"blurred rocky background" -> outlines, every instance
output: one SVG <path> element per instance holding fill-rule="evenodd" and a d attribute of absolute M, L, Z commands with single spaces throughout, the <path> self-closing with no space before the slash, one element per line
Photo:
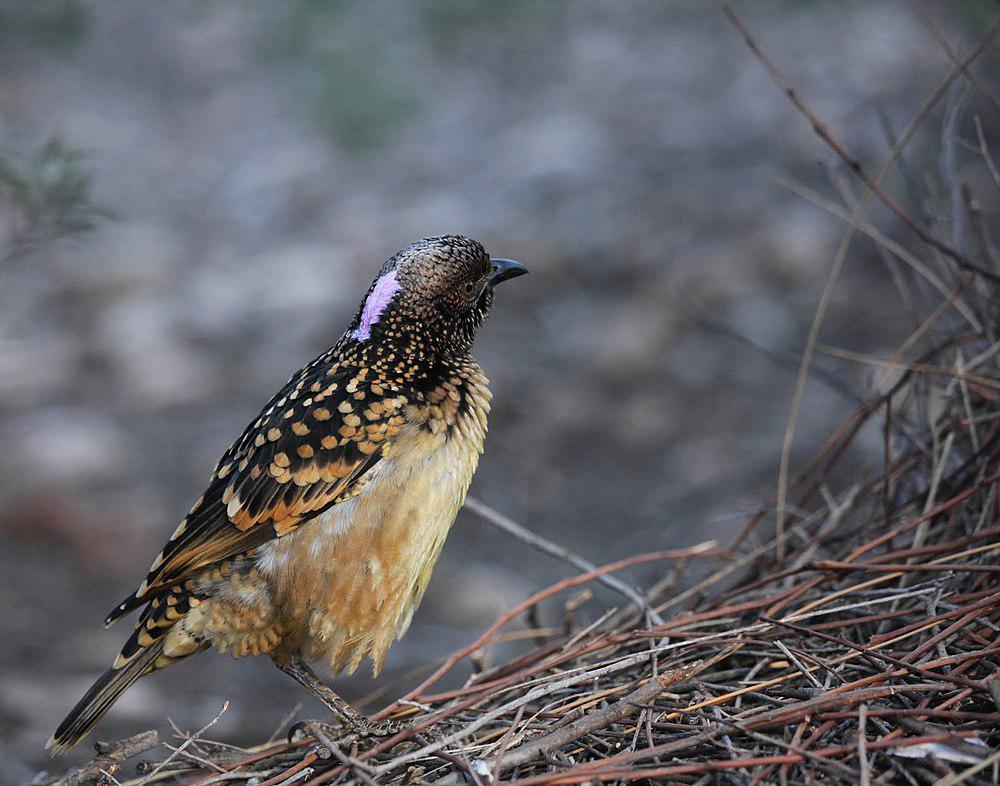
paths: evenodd
<path fill-rule="evenodd" d="M 210 2 L 0 1 L 0 544 L 0 782 L 20 783 L 50 766 L 41 748 L 56 723 L 111 659 L 127 628 L 101 629 L 101 617 L 137 580 L 156 549 L 199 493 L 218 456 L 287 375 L 337 339 L 382 260 L 419 236 L 461 231 L 530 266 L 533 275 L 505 288 L 476 348 L 496 392 L 490 440 L 472 492 L 516 519 L 599 563 L 645 550 L 732 538 L 757 500 L 772 494 L 797 360 L 841 231 L 841 221 L 774 182 L 776 176 L 806 184 L 839 205 L 852 183 L 756 62 L 715 4 L 694 0 L 635 2 L 215 0 Z M 739 11 L 809 103 L 864 162 L 878 162 L 950 65 L 934 29 L 965 53 L 998 14 L 990 1 L 928 3 L 743 0 Z M 420 611 L 379 682 L 360 675 L 337 682 L 349 697 L 396 693 L 531 591 L 571 573 L 462 513 Z M 125 696 L 94 736 L 106 739 L 148 727 L 198 729 L 231 699 L 215 735 L 234 743 L 261 740 L 299 700 L 307 717 L 321 709 L 269 664 L 206 654 L 143 681 Z M 913 327 L 875 247 L 857 239 L 823 335 L 824 342 L 883 356 Z M 820 356 L 816 365 L 836 379 L 809 383 L 792 461 L 818 446 L 864 388 L 869 369 Z M 942 149 L 943 111 L 936 111 L 909 155 L 935 160 Z M 997 143 L 997 118 L 972 98 L 967 117 L 981 114 L 988 142 Z M 995 45 L 974 68 L 995 89 L 999 58 Z M 782 365 L 726 330 L 791 359 Z M 872 433 L 866 459 L 880 461 L 879 435 Z M 888 183 L 901 193 L 906 172 L 894 172 Z M 975 141 L 971 119 L 959 135 Z"/>

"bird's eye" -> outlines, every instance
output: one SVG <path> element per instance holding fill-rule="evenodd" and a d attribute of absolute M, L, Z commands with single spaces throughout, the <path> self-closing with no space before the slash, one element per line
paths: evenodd
<path fill-rule="evenodd" d="M 465 283 L 464 288 L 466 294 L 472 294 L 475 288 L 475 284 L 472 281 Z"/>

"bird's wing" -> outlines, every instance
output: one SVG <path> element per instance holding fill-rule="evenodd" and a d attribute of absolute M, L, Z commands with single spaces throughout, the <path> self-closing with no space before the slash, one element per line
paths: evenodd
<path fill-rule="evenodd" d="M 295 531 L 298 526 L 361 490 L 360 478 L 377 463 L 402 426 L 408 397 L 400 388 L 364 369 L 344 368 L 331 358 L 332 352 L 320 357 L 296 373 L 222 457 L 202 498 L 191 509 L 152 564 L 144 582 L 106 617 L 106 625 L 210 566 Z"/>

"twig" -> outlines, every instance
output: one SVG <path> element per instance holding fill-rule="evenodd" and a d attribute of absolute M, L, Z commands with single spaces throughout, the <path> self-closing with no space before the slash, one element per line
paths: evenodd
<path fill-rule="evenodd" d="M 641 707 L 651 702 L 668 687 L 689 681 L 708 668 L 739 650 L 740 644 L 726 649 L 720 654 L 708 660 L 695 662 L 653 678 L 623 698 L 603 709 L 592 712 L 567 726 L 509 751 L 504 759 L 498 762 L 496 758 L 486 760 L 485 765 L 491 770 L 499 766 L 499 773 L 506 772 L 543 754 L 558 750 L 585 735 L 607 727 L 633 714 Z"/>
<path fill-rule="evenodd" d="M 417 698 L 429 687 L 434 684 L 458 662 L 487 643 L 496 632 L 527 609 L 548 597 L 570 588 L 595 580 L 597 576 L 621 569 L 632 565 L 661 560 L 686 558 L 694 556 L 708 556 L 725 554 L 715 548 L 715 541 L 707 541 L 690 548 L 646 553 L 603 566 L 585 574 L 561 581 L 540 592 L 535 594 L 504 615 L 471 644 L 451 656 L 432 674 L 419 685 L 402 697 L 408 701 Z M 394 707 L 388 707 L 372 716 L 372 720 L 378 720 L 389 715 Z"/>
<path fill-rule="evenodd" d="M 597 570 L 598 566 L 568 549 L 537 534 L 474 497 L 467 496 L 464 506 L 489 524 L 536 549 L 585 571 L 591 572 Z M 654 624 L 662 624 L 663 619 L 649 604 L 645 596 L 634 587 L 610 574 L 599 574 L 596 580 L 623 595 L 642 612 L 648 615 Z"/>
<path fill-rule="evenodd" d="M 97 755 L 83 766 L 67 772 L 64 776 L 53 782 L 51 786 L 80 786 L 96 779 L 104 772 L 113 773 L 121 763 L 153 748 L 158 744 L 158 734 L 154 729 L 111 743 L 99 742 L 95 744 Z"/>
<path fill-rule="evenodd" d="M 952 62 L 960 67 L 964 76 L 991 108 L 999 119 L 1000 117 L 1000 102 L 992 93 L 975 75 L 967 65 L 962 65 L 957 53 L 948 40 L 941 27 L 927 12 L 922 3 L 917 0 L 909 0 L 911 6 L 915 8 L 925 25 L 937 42 L 946 53 Z"/>
<path fill-rule="evenodd" d="M 976 129 L 980 152 L 989 173 L 995 185 L 1000 189 L 1000 171 L 993 160 L 987 144 L 980 117 L 977 114 L 974 118 L 974 122 Z"/>
<path fill-rule="evenodd" d="M 835 285 L 839 277 L 855 229 L 860 222 L 865 208 L 873 195 L 881 194 L 878 184 L 912 137 L 921 121 L 942 96 L 961 70 L 956 68 L 943 80 L 924 103 L 873 178 L 839 145 L 826 128 L 799 99 L 793 88 L 762 52 L 747 29 L 728 5 L 724 5 L 724 13 L 733 25 L 740 31 L 751 50 L 763 64 L 772 78 L 786 94 L 797 109 L 808 118 L 815 132 L 829 144 L 854 171 L 862 175 L 868 187 L 853 209 L 850 222 L 835 256 L 808 335 L 796 383 L 782 447 L 779 470 L 776 519 L 777 553 L 779 560 L 784 556 L 785 545 L 782 537 L 785 527 L 785 511 L 790 453 L 805 387 L 807 373 Z M 1000 27 L 999 21 L 983 40 L 962 63 L 968 64 L 985 49 Z M 924 240 L 927 233 L 917 225 L 918 235 Z M 906 219 L 915 226 L 913 220 L 907 214 Z"/>
<path fill-rule="evenodd" d="M 208 729 L 215 725 L 222 716 L 228 710 L 229 704 L 228 699 L 214 718 L 197 732 L 186 740 L 179 746 L 165 759 L 161 762 L 146 776 L 141 780 L 139 786 L 145 786 L 152 781 L 155 776 L 190 745 L 200 738 Z"/>
<path fill-rule="evenodd" d="M 985 686 L 981 683 L 951 674 L 944 674 L 924 668 L 867 647 L 856 644 L 843 638 L 820 632 L 785 621 L 763 618 L 771 623 L 794 630 L 805 635 L 818 637 L 864 654 L 890 663 L 926 677 L 986 692 Z"/>
<path fill-rule="evenodd" d="M 376 786 L 375 782 L 371 777 L 373 770 L 366 764 L 342 752 L 337 744 L 330 740 L 322 730 L 315 725 L 308 727 L 308 732 L 317 739 L 331 755 L 344 765 L 351 769 L 357 778 L 368 786 Z"/>
<path fill-rule="evenodd" d="M 857 744 L 860 772 L 860 782 L 861 786 L 870 786 L 871 778 L 870 766 L 868 761 L 866 736 L 867 706 L 864 702 L 858 705 L 858 737 Z"/>
<path fill-rule="evenodd" d="M 953 260 L 962 268 L 981 276 L 995 283 L 1000 283 L 1000 275 L 984 269 L 973 263 L 958 251 L 929 233 L 877 184 L 881 176 L 872 177 L 860 162 L 849 153 L 832 135 L 828 129 L 799 98 L 793 87 L 775 67 L 759 47 L 754 39 L 730 6 L 724 5 L 724 14 L 742 34 L 747 45 L 765 67 L 772 78 L 787 96 L 796 109 L 806 117 L 813 129 L 868 187 L 870 193 L 875 195 L 924 242 Z M 985 37 L 970 53 L 963 58 L 948 77 L 949 85 L 960 71 L 973 62 L 989 45 L 1000 29 L 1000 20 L 989 28 Z M 859 206 L 867 203 L 867 199 L 862 197 Z"/>

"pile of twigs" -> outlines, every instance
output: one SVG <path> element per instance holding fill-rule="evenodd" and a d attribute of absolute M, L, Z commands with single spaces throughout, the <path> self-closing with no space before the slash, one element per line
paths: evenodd
<path fill-rule="evenodd" d="M 209 741 L 201 734 L 183 738 L 170 756 L 131 784 L 169 780 L 191 786 L 231 782 L 270 786 L 363 783 L 483 783 L 558 784 L 655 780 L 674 783 L 997 783 L 1000 756 L 1000 267 L 975 197 L 954 172 L 942 174 L 945 207 L 916 218 L 881 189 L 881 177 L 896 164 L 915 130 L 997 32 L 963 58 L 948 49 L 955 65 L 874 175 L 855 160 L 796 95 L 735 17 L 730 16 L 753 50 L 817 131 L 864 182 L 867 194 L 843 211 L 850 225 L 830 278 L 829 292 L 856 230 L 874 238 L 913 312 L 921 314 L 913 333 L 890 358 L 879 360 L 827 348 L 827 353 L 875 364 L 880 370 L 848 419 L 795 478 L 786 471 L 795 415 L 790 420 L 777 495 L 753 515 L 735 543 L 642 554 L 599 568 L 528 533 L 479 503 L 476 510 L 507 530 L 586 570 L 528 598 L 402 698 L 374 716 L 405 721 L 404 730 L 388 739 L 339 745 L 320 731 L 244 750 Z M 529 613 L 556 596 L 565 610 L 562 629 L 534 629 L 535 648 L 499 665 L 483 669 L 483 654 L 519 619 L 538 619 Z M 985 185 L 1000 189 L 980 117 L 973 116 L 976 138 L 964 139 L 957 128 L 962 100 L 953 93 L 945 114 L 946 146 L 964 143 L 986 173 Z M 861 209 L 872 196 L 885 202 L 912 234 L 912 251 L 866 224 Z M 573 620 L 587 583 L 603 580 L 626 599 L 583 626 Z M 862 432 L 880 434 L 883 454 L 875 470 L 851 467 L 850 449 Z M 661 567 L 659 582 L 643 593 L 612 574 L 643 562 Z M 824 295 L 801 367 L 797 403 L 814 353 L 827 302 Z M 472 664 L 472 675 L 460 688 L 441 690 L 441 677 Z M 994 111 L 999 105 L 984 92 L 977 100 Z M 908 198 L 927 207 L 919 192 Z"/>

